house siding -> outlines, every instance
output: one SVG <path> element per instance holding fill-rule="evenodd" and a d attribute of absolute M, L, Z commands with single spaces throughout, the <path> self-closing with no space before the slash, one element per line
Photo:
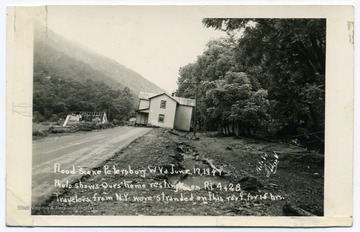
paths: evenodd
<path fill-rule="evenodd" d="M 161 95 L 150 99 L 150 105 L 148 122 L 150 125 L 169 128 L 174 128 L 175 115 L 176 113 L 177 102 L 171 98 L 166 95 Z M 165 115 L 164 122 L 162 123 L 158 123 L 159 115 L 161 114 Z M 161 108 L 160 107 L 161 100 L 165 100 L 166 102 L 166 107 L 165 109 Z"/>
<path fill-rule="evenodd" d="M 145 109 L 149 108 L 149 100 L 141 99 L 140 98 L 139 105 L 139 110 Z"/>
<path fill-rule="evenodd" d="M 148 121 L 148 115 L 144 113 L 138 113 L 136 116 L 136 124 L 145 125 L 147 125 Z"/>
<path fill-rule="evenodd" d="M 189 131 L 191 126 L 191 120 L 193 107 L 189 106 L 179 105 L 176 110 L 175 124 L 174 125 L 176 129 L 185 131 Z"/>

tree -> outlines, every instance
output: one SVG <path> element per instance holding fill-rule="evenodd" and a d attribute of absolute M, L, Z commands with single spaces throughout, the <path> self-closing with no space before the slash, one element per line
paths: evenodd
<path fill-rule="evenodd" d="M 194 86 L 184 84 L 188 82 L 199 82 L 200 98 L 199 105 L 200 118 L 205 122 L 205 126 L 208 130 L 211 124 L 226 128 L 226 132 L 249 134 L 260 133 L 267 136 L 288 137 L 297 138 L 307 145 L 322 149 L 323 145 L 321 138 L 324 134 L 325 78 L 326 21 L 322 19 L 203 19 L 203 25 L 226 31 L 229 35 L 222 39 L 210 41 L 204 53 L 198 57 L 197 61 L 180 68 L 177 94 L 186 97 L 194 97 Z M 303 135 L 316 134 L 319 139 L 315 144 L 309 145 L 310 138 Z M 242 35 L 236 40 L 234 36 L 233 30 L 241 31 Z"/>
<path fill-rule="evenodd" d="M 221 30 L 229 31 L 243 29 L 243 34 L 239 41 L 235 50 L 236 56 L 236 62 L 240 64 L 250 76 L 256 76 L 261 88 L 267 89 L 270 102 L 273 102 L 271 115 L 281 127 L 278 131 L 278 134 L 289 135 L 297 135 L 305 129 L 310 133 L 320 133 L 323 137 L 324 125 L 325 85 L 325 59 L 326 37 L 326 19 L 204 19 L 203 22 L 205 26 Z"/>
<path fill-rule="evenodd" d="M 51 76 L 47 76 L 45 72 L 34 72 L 33 107 L 35 121 L 44 120 L 48 120 L 58 118 L 64 118 L 70 111 L 103 111 L 107 112 L 110 121 L 114 119 L 125 120 L 132 114 L 134 106 L 134 99 L 128 87 L 121 90 L 115 90 L 103 82 L 88 80 L 81 82 L 61 77 L 55 73 Z"/>
<path fill-rule="evenodd" d="M 217 123 L 213 124 L 216 117 L 209 117 L 208 113 L 210 112 L 209 108 L 213 107 L 212 105 L 208 105 L 208 99 L 206 99 L 207 92 L 216 86 L 216 81 L 223 79 L 228 71 L 233 70 L 234 66 L 233 52 L 235 44 L 234 36 L 228 36 L 230 37 L 208 41 L 207 48 L 203 54 L 198 57 L 196 62 L 182 67 L 179 72 L 180 76 L 178 82 L 179 87 L 175 94 L 185 97 L 195 98 L 196 86 L 194 83 L 197 83 L 198 90 L 197 113 L 198 111 L 197 123 L 201 129 L 216 129 Z"/>

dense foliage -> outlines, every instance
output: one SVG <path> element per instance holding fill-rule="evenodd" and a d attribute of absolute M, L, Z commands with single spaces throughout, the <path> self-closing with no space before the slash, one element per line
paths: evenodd
<path fill-rule="evenodd" d="M 105 111 L 112 124 L 120 124 L 122 120 L 126 120 L 130 117 L 134 116 L 134 102 L 136 97 L 140 91 L 145 91 L 157 93 L 163 92 L 163 90 L 154 84 L 145 79 L 141 75 L 111 59 L 92 52 L 85 48 L 81 45 L 70 41 L 56 34 L 43 24 L 36 24 L 34 36 L 34 54 L 33 117 L 34 121 L 56 121 L 61 118 L 64 119 L 69 112 L 76 111 Z"/>
<path fill-rule="evenodd" d="M 34 121 L 56 121 L 61 118 L 64 119 L 69 112 L 74 111 L 107 111 L 108 121 L 119 120 L 125 120 L 133 114 L 134 110 L 134 98 L 129 89 L 126 87 L 122 90 L 114 89 L 100 81 L 94 81 L 89 79 L 84 82 L 81 82 L 58 75 L 54 74 L 51 76 L 46 75 L 40 67 L 36 66 L 34 73 L 33 100 L 33 117 Z"/>
<path fill-rule="evenodd" d="M 325 77 L 325 51 L 326 21 L 322 19 L 203 19 L 203 25 L 226 31 L 228 36 L 222 39 L 210 41 L 204 53 L 198 57 L 197 61 L 180 68 L 179 87 L 176 94 L 186 97 L 195 97 L 197 86 L 198 92 L 197 126 L 201 129 L 210 130 L 219 129 L 226 134 L 249 135 L 283 138 L 292 140 L 322 151 L 324 143 Z M 241 38 L 236 38 L 236 30 Z"/>

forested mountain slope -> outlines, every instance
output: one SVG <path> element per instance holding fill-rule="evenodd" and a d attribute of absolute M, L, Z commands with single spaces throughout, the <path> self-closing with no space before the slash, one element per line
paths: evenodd
<path fill-rule="evenodd" d="M 56 34 L 52 31 L 42 25 L 38 24 L 35 31 L 34 66 L 41 65 L 41 68 L 50 75 L 53 73 L 64 75 L 64 78 L 71 78 L 80 81 L 84 81 L 87 79 L 93 79 L 98 81 L 102 81 L 116 88 L 128 87 L 136 96 L 140 91 L 144 91 L 158 93 L 164 92 L 165 91 L 139 74 L 123 65 L 111 59 L 98 54 L 96 54 L 86 49 L 79 44 L 70 41 Z"/>
<path fill-rule="evenodd" d="M 135 100 L 140 91 L 144 91 L 158 93 L 165 91 L 134 71 L 115 61 L 87 50 L 80 45 L 63 38 L 42 25 L 38 24 L 35 29 L 34 46 L 34 72 L 33 101 L 34 121 L 55 120 L 60 117 L 64 117 L 69 111 L 105 111 L 110 115 L 110 119 L 125 119 L 131 115 L 134 109 Z"/>

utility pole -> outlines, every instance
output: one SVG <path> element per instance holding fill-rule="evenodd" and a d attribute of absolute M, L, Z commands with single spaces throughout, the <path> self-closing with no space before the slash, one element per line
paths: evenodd
<path fill-rule="evenodd" d="M 196 135 L 197 129 L 197 112 L 198 96 L 198 90 L 199 82 L 197 82 L 196 85 L 195 101 L 195 113 L 194 117 L 195 115 L 194 119 L 195 123 L 194 124 L 194 135 Z"/>

